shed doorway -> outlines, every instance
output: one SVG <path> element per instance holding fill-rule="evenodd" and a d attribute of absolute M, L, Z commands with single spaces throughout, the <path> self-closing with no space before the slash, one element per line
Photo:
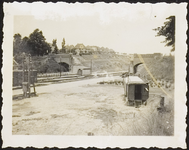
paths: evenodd
<path fill-rule="evenodd" d="M 80 68 L 77 73 L 78 75 L 82 76 L 82 70 Z"/>
<path fill-rule="evenodd" d="M 135 100 L 140 99 L 142 99 L 142 85 L 135 85 Z"/>

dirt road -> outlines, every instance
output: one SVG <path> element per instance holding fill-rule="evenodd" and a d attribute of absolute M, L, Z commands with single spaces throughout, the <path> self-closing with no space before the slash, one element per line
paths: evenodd
<path fill-rule="evenodd" d="M 19 135 L 26 134 L 35 135 L 133 135 L 138 134 L 137 130 L 146 121 L 146 119 L 154 107 L 155 110 L 159 102 L 159 98 L 157 95 L 163 94 L 158 89 L 154 90 L 151 92 L 148 105 L 137 108 L 126 106 L 123 96 L 123 85 L 101 85 L 96 83 L 105 79 L 103 78 L 97 78 L 88 80 L 72 82 L 68 83 L 52 84 L 47 86 L 37 87 L 37 92 L 38 96 L 24 99 L 20 100 L 13 100 L 12 125 L 12 133 Z M 14 90 L 12 95 L 19 94 L 22 92 L 21 90 Z M 148 134 L 145 129 L 139 134 Z M 156 93 L 154 95 L 153 91 Z"/>

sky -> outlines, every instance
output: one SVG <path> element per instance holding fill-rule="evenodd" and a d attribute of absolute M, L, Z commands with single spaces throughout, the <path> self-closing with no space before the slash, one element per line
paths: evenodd
<path fill-rule="evenodd" d="M 172 47 L 164 47 L 165 43 L 161 43 L 164 39 L 164 37 L 156 37 L 156 33 L 153 29 L 163 25 L 167 17 L 176 14 L 176 5 L 167 4 L 163 3 L 159 4 L 136 4 L 120 3 L 116 4 L 110 3 L 111 4 L 99 3 L 92 4 L 84 3 L 85 4 L 77 3 L 73 4 L 63 3 L 47 3 L 45 4 L 40 2 L 31 4 L 27 3 L 15 3 L 12 8 L 13 10 L 17 12 L 14 18 L 14 34 L 20 33 L 22 37 L 28 36 L 37 28 L 43 32 L 47 42 L 52 43 L 52 39 L 57 39 L 58 48 L 61 48 L 62 39 L 65 37 L 66 45 L 75 45 L 78 43 L 82 43 L 86 46 L 88 45 L 92 46 L 107 47 L 117 52 L 126 53 L 169 53 Z"/>

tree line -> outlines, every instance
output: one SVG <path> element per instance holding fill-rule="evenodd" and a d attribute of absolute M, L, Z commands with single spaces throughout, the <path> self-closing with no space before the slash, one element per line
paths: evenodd
<path fill-rule="evenodd" d="M 61 49 L 58 48 L 57 43 L 57 39 L 53 39 L 51 44 L 46 41 L 45 35 L 44 37 L 43 32 L 38 29 L 36 29 L 28 36 L 30 37 L 26 37 L 22 38 L 20 34 L 18 33 L 14 35 L 13 46 L 13 55 L 16 56 L 17 56 L 23 53 L 29 54 L 32 56 L 41 56 L 46 55 L 50 53 L 56 53 L 54 54 L 61 53 L 71 53 L 75 55 L 77 54 L 81 55 L 85 54 L 86 55 L 90 55 L 94 53 L 93 49 L 91 49 L 92 46 L 87 46 L 90 48 L 84 47 L 85 48 L 81 49 L 77 47 L 78 43 L 76 46 L 70 45 L 65 46 L 65 38 L 63 38 L 61 45 Z M 103 52 L 110 52 L 114 51 L 107 48 L 102 47 L 102 48 L 95 46 L 93 46 L 97 48 L 96 52 L 100 54 Z"/>
<path fill-rule="evenodd" d="M 33 56 L 41 56 L 46 55 L 52 52 L 53 53 L 58 53 L 57 40 L 55 39 L 53 39 L 52 44 L 47 42 L 45 36 L 44 38 L 43 32 L 38 29 L 36 29 L 28 36 L 30 37 L 24 37 L 23 39 L 19 33 L 14 35 L 13 46 L 13 55 L 20 55 L 22 53 L 28 53 L 32 55 Z M 65 47 L 65 40 L 63 37 L 62 47 L 61 51 L 64 51 Z"/>

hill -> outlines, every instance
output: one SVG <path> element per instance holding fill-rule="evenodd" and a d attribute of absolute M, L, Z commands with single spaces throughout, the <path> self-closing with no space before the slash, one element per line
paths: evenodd
<path fill-rule="evenodd" d="M 172 55 L 168 56 L 163 56 L 159 57 L 155 58 L 157 57 L 150 59 L 146 59 L 145 64 L 146 62 L 146 65 L 154 77 L 158 80 L 163 80 L 161 79 L 172 81 L 170 82 L 174 82 L 174 60 L 175 62 L 174 56 L 170 56 Z M 138 69 L 137 75 L 140 75 L 141 78 L 144 78 L 148 80 L 151 80 L 151 78 L 147 72 L 143 65 L 140 65 Z"/>
<path fill-rule="evenodd" d="M 75 62 L 78 62 L 79 65 L 82 65 L 87 67 L 91 67 L 91 63 L 92 65 L 92 69 L 94 72 L 99 71 L 108 71 L 106 72 L 115 71 L 121 71 L 128 70 L 128 67 L 129 61 L 128 57 L 120 55 L 114 54 L 115 55 L 110 54 L 106 53 L 108 54 L 101 54 L 85 55 L 79 56 L 81 55 L 73 55 Z"/>
<path fill-rule="evenodd" d="M 82 55 L 72 55 L 73 61 L 73 65 L 76 66 L 80 66 L 91 67 L 91 63 L 92 65 L 92 71 L 95 72 L 100 72 L 105 71 L 110 72 L 119 71 L 123 71 L 128 70 L 128 68 L 129 60 L 127 56 L 119 55 L 118 55 L 115 53 L 103 53 L 101 54 L 94 54 L 86 55 L 88 54 Z M 36 56 L 32 56 L 32 68 L 40 73 L 51 73 L 60 72 L 60 70 L 63 72 L 69 71 L 68 70 L 67 66 L 60 65 L 55 59 L 53 56 L 57 54 L 50 54 L 52 55 Z M 22 65 L 22 58 L 19 56 L 15 57 L 15 59 L 18 63 L 21 68 Z"/>

